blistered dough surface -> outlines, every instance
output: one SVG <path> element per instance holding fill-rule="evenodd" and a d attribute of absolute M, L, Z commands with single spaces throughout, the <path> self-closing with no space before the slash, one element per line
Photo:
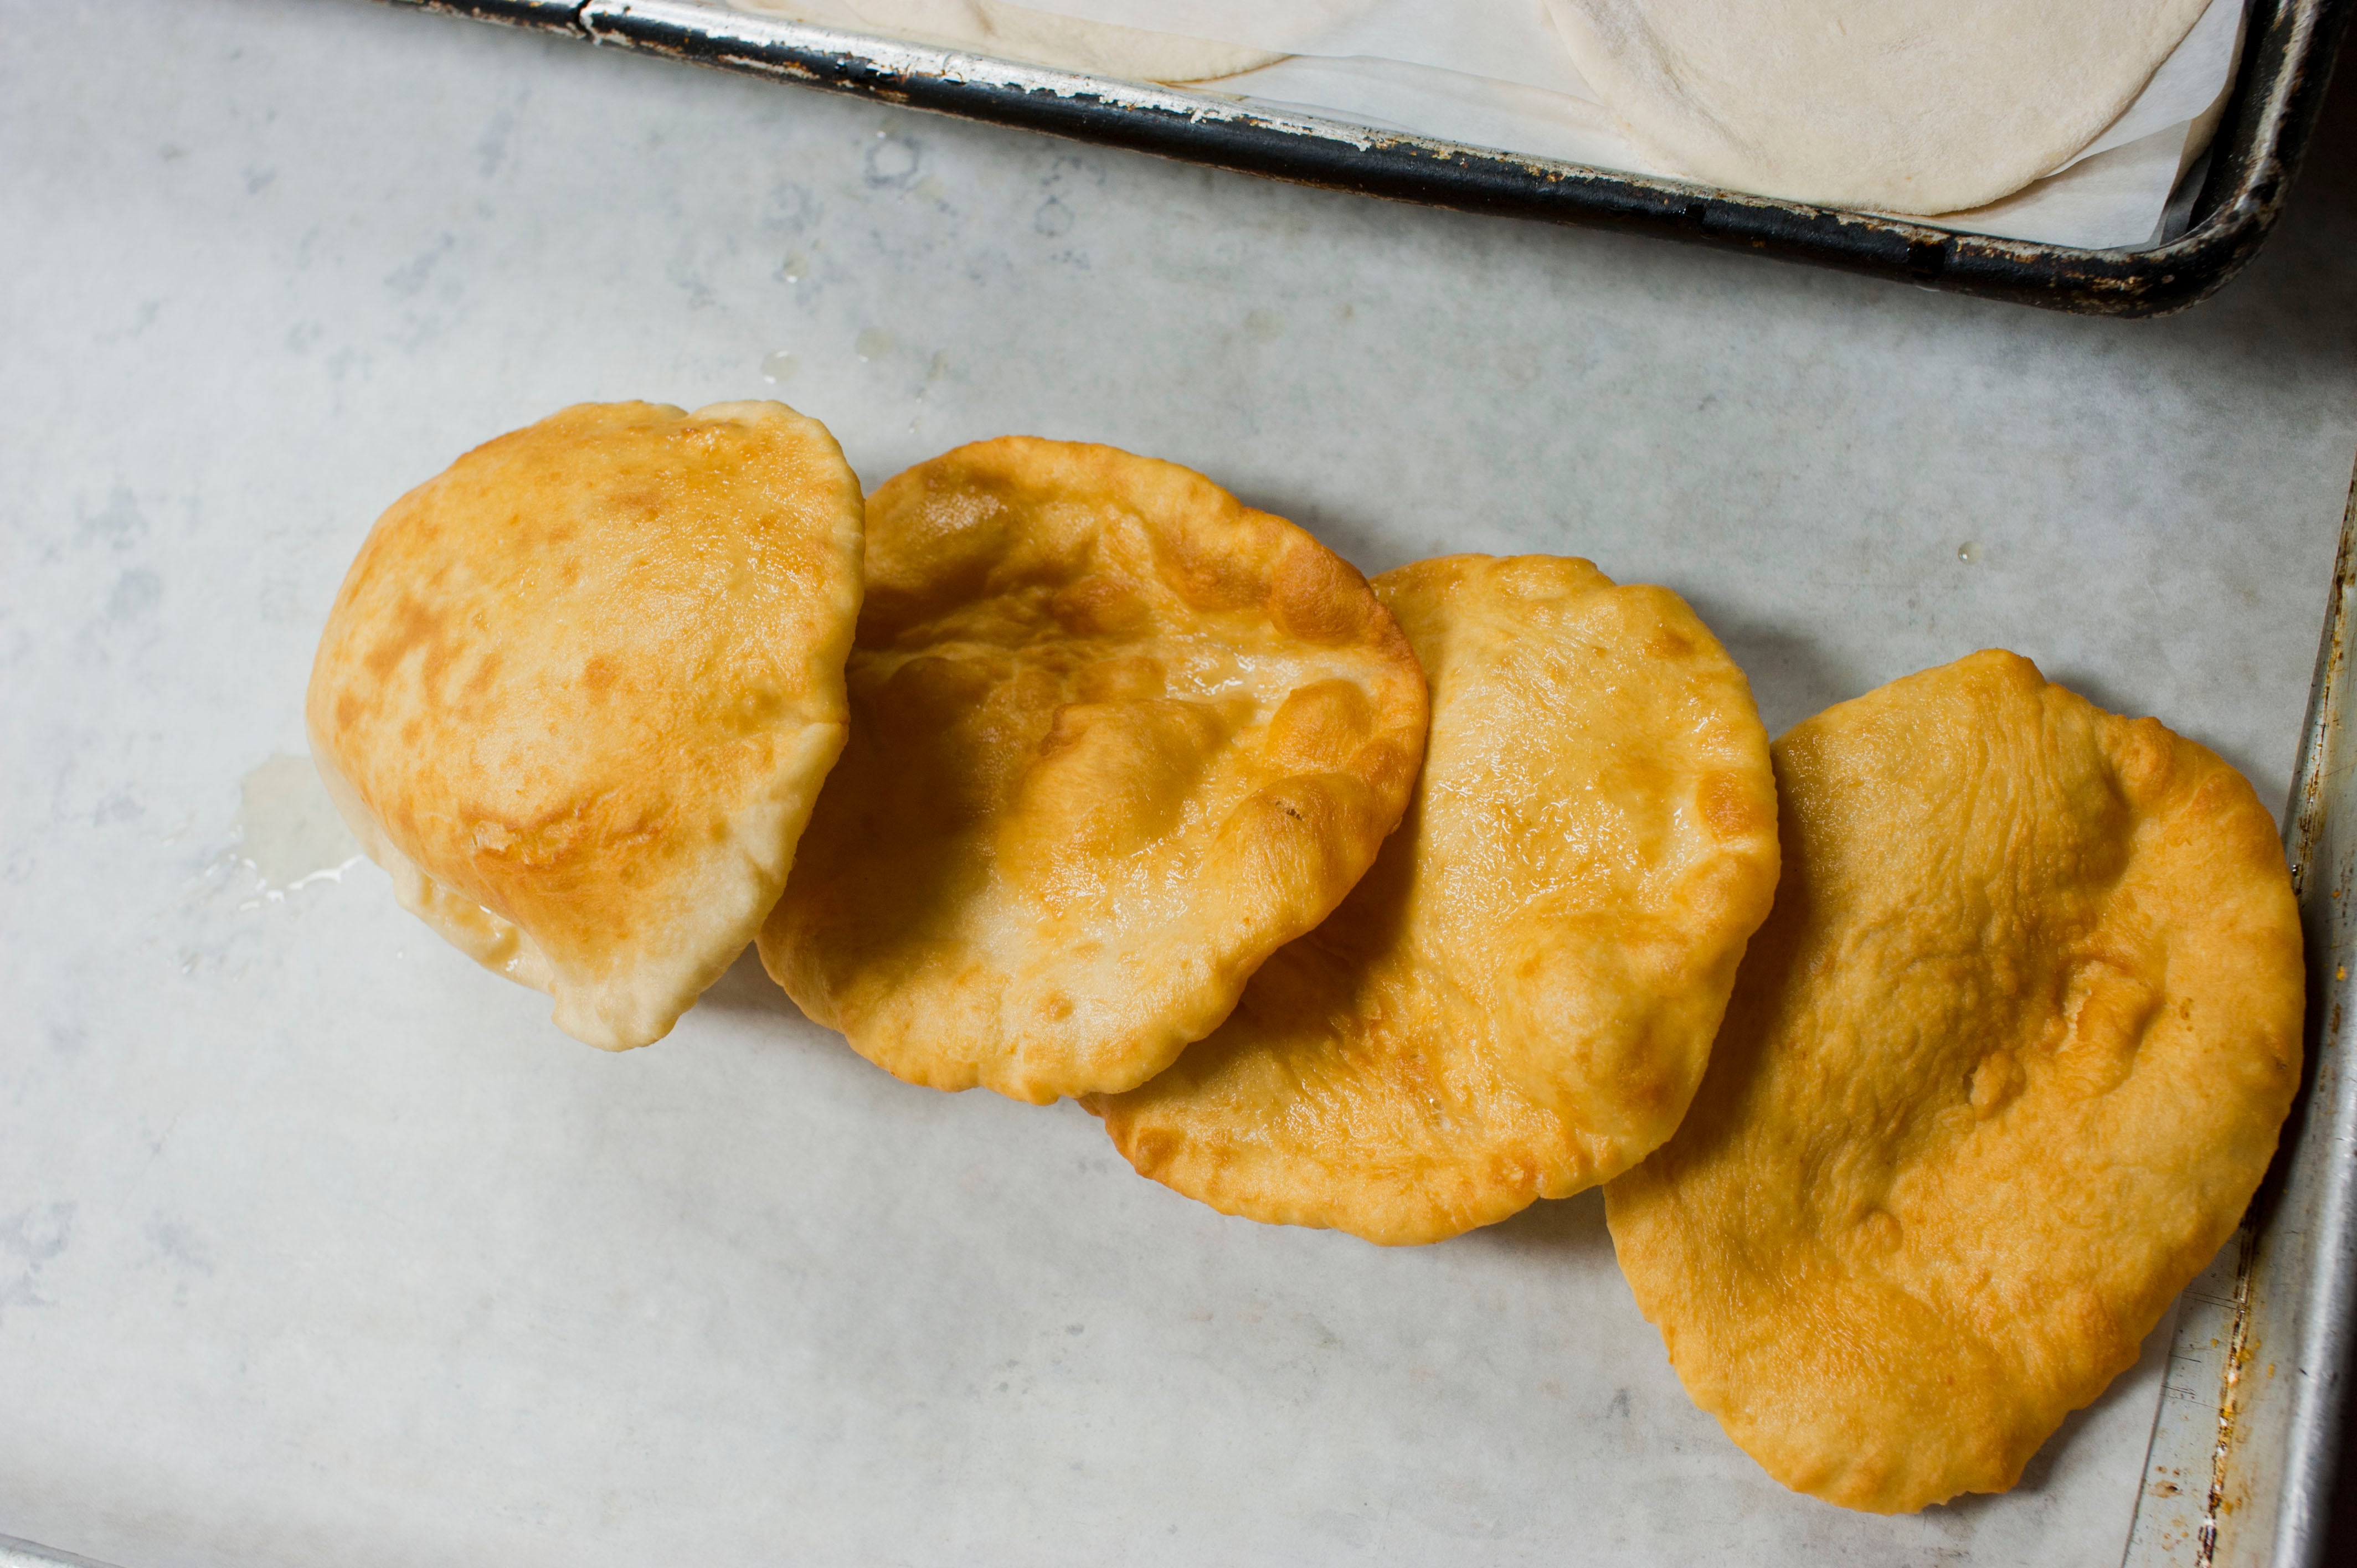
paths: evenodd
<path fill-rule="evenodd" d="M 696 412 L 624 403 L 577 406 L 480 446 L 393 505 L 368 537 L 332 608 L 312 676 L 307 709 L 315 757 L 362 845 L 391 872 L 404 904 L 484 964 L 554 993 L 557 1023 L 588 1043 L 617 1049 L 657 1039 L 746 945 L 782 886 L 801 829 L 847 729 L 842 671 L 859 605 L 862 503 L 856 481 L 824 427 L 778 403 L 721 403 Z"/>
<path fill-rule="evenodd" d="M 1248 508 L 1189 469 L 1099 446 L 1009 437 L 958 449 L 890 479 L 869 499 L 867 596 L 849 668 L 852 737 L 819 806 L 790 886 L 760 937 L 764 963 L 802 1007 L 899 1077 L 950 1090 L 979 1085 L 1032 1101 L 1134 1086 L 1218 1024 L 1265 956 L 1322 918 L 1364 871 L 1402 811 L 1423 748 L 1425 683 L 1405 639 L 1358 573 L 1293 524 Z"/>
<path fill-rule="evenodd" d="M 1616 585 L 1583 560 L 1456 556 L 1387 572 L 1374 585 L 1412 641 L 1431 682 L 1431 736 L 1414 806 L 1372 871 L 1334 915 L 1263 967 L 1228 1023 L 1142 1089 L 1092 1101 L 1121 1152 L 1143 1173 L 1228 1212 L 1266 1221 L 1340 1228 L 1387 1244 L 1435 1240 L 1607 1179 L 1643 1156 L 1674 1130 L 1699 1078 L 1746 940 L 1766 913 L 1777 875 L 1775 807 L 1765 738 L 1744 677 L 1684 603 L 1663 587 Z"/>

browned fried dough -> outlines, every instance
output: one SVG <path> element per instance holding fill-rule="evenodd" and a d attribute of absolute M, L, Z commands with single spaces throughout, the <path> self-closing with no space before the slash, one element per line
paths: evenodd
<path fill-rule="evenodd" d="M 2275 827 L 2244 779 L 2210 752 L 2158 724 L 2105 714 L 2009 653 L 1986 652 L 1894 683 L 1798 725 L 1775 746 L 1785 866 L 1772 917 L 1752 942 L 1702 1087 L 1674 1138 L 1606 1190 L 1620 1263 L 1688 1391 L 1779 1481 L 1844 1506 L 1886 1513 L 2011 1485 L 2057 1424 L 2130 1365 L 2167 1305 L 2227 1239 L 2266 1168 L 2298 1080 L 2303 966 L 2297 913 Z"/>
<path fill-rule="evenodd" d="M 1323 918 L 1364 871 L 1402 812 L 1422 750 L 1425 682 L 1404 638 L 1357 572 L 1290 522 L 1245 507 L 1198 473 L 1103 446 L 1008 437 L 961 448 L 896 477 L 870 498 L 866 601 L 848 669 L 853 735 L 759 947 L 770 972 L 813 1020 L 841 1029 L 862 1054 L 906 1079 L 952 1090 L 978 1085 L 1033 1101 L 1135 1086 L 1220 1023 L 1265 956 Z"/>
<path fill-rule="evenodd" d="M 861 500 L 856 478 L 824 427 L 778 403 L 741 403 L 683 411 L 643 403 L 576 406 L 478 448 L 393 505 L 364 543 L 329 615 L 307 702 L 314 757 L 350 825 L 410 910 L 488 967 L 554 994 L 555 1022 L 586 1042 L 616 1050 L 658 1039 L 745 946 L 780 892 L 819 785 L 842 746 L 848 719 L 841 673 L 860 598 Z"/>
<path fill-rule="evenodd" d="M 1335 1227 L 1388 1244 L 1435 1240 L 1607 1179 L 1642 1157 L 1674 1129 L 1699 1079 L 1747 938 L 1766 914 L 1776 879 L 1775 805 L 1766 741 L 1744 677 L 1685 604 L 1663 587 L 1617 586 L 1582 560 L 1455 556 L 1387 572 L 1374 585 L 1413 642 L 1431 682 L 1433 718 L 1424 774 L 1406 822 L 1340 909 L 1263 967 L 1228 1023 L 1142 1089 L 1092 1101 L 1120 1151 L 1143 1173 L 1223 1210 L 1266 1221 Z"/>

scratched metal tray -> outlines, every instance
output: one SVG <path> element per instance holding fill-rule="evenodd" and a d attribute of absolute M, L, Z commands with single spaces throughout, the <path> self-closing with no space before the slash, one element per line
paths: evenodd
<path fill-rule="evenodd" d="M 2247 40 L 2235 83 L 2184 230 L 2163 244 L 2100 251 L 1951 232 L 1924 225 L 1245 107 L 1215 94 L 1110 81 L 739 13 L 687 0 L 396 0 L 393 3 L 556 32 L 662 56 L 1295 181 L 1459 209 L 1644 232 L 1970 294 L 2086 314 L 2147 317 L 2185 308 L 2210 295 L 2251 259 L 2276 221 L 2325 97 L 2335 55 L 2357 0 L 2249 0 Z"/>
<path fill-rule="evenodd" d="M 2128 1546 L 2126 1568 L 2183 1564 L 2310 1568 L 2324 1562 L 2344 1411 L 2350 1402 L 2350 1338 L 2357 1316 L 2357 1079 L 2343 1026 L 2357 984 L 2357 681 L 2350 658 L 2357 634 L 2357 486 L 2352 486 L 2285 830 L 2305 931 L 2309 988 L 2304 1083 L 2275 1162 L 2233 1243 L 2184 1295 Z"/>

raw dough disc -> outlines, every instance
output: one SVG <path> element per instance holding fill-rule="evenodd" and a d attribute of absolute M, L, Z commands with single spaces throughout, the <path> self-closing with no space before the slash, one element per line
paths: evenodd
<path fill-rule="evenodd" d="M 1578 70 L 1646 153 L 1685 176 L 1730 188 L 1835 206 L 1929 215 L 1977 207 L 2018 190 L 2079 152 L 2125 110 L 2201 16 L 2209 0 L 1751 0 L 1731 6 L 1714 0 L 1545 0 Z"/>
<path fill-rule="evenodd" d="M 1778 876 L 1775 801 L 1766 741 L 1745 678 L 1691 610 L 1666 588 L 1616 585 L 1583 560 L 1455 555 L 1387 572 L 1374 585 L 1412 641 L 1431 682 L 1433 714 L 1426 766 L 1410 814 L 1368 875 L 1328 920 L 1264 965 L 1227 1024 L 1140 1090 L 1092 1101 L 1117 1147 L 1141 1172 L 1224 1211 L 1265 1221 L 1337 1227 L 1385 1244 L 1433 1241 L 1614 1176 L 1670 1135 L 1699 1079 L 1747 938 L 1766 915 Z"/>
<path fill-rule="evenodd" d="M 1781 1483 L 1849 1508 L 1896 1513 L 1972 1491 L 2004 1491 L 2054 1428 L 2137 1359 L 2140 1340 L 2231 1233 L 2267 1165 L 2298 1078 L 2303 960 L 2298 915 L 2274 824 L 2244 778 L 2209 751 L 2147 719 L 2125 721 L 2047 682 L 2026 659 L 1989 651 L 1891 684 L 1797 725 L 1775 746 L 1785 866 L 1772 915 L 1751 942 L 1701 1089 L 1674 1137 L 1607 1190 L 1609 1220 L 1623 1271 L 1691 1396 Z"/>
<path fill-rule="evenodd" d="M 366 541 L 336 600 L 317 656 L 307 706 L 314 758 L 359 842 L 392 875 L 401 903 L 487 967 L 554 994 L 555 1022 L 586 1042 L 614 1050 L 654 1041 L 737 956 L 778 896 L 820 784 L 844 744 L 848 718 L 842 672 L 860 600 L 862 502 L 856 479 L 825 427 L 777 403 L 736 403 L 685 412 L 645 403 L 578 405 L 479 447 L 391 507 Z"/>
<path fill-rule="evenodd" d="M 1008 437 L 956 449 L 888 481 L 869 499 L 867 600 L 848 668 L 853 734 L 760 945 L 764 964 L 805 1012 L 896 1076 L 948 1090 L 981 1085 L 1030 1101 L 1135 1087 L 1220 1023 L 1267 954 L 1318 923 L 1362 875 L 1403 812 L 1423 749 L 1426 682 L 1405 638 L 1358 573 L 1294 524 L 1243 506 L 1200 474 L 1103 446 Z"/>
<path fill-rule="evenodd" d="M 845 30 L 875 33 L 1079 73 L 1144 81 L 1192 82 L 1238 74 L 1284 59 L 1286 56 L 1240 45 L 1125 27 L 1006 4 L 1002 0 L 735 0 L 742 7 Z"/>

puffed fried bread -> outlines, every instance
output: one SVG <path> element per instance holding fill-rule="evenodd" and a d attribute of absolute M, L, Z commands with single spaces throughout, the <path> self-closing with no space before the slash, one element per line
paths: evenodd
<path fill-rule="evenodd" d="M 1226 1024 L 1143 1088 L 1091 1101 L 1120 1152 L 1142 1173 L 1224 1211 L 1265 1221 L 1339 1228 L 1384 1244 L 1434 1241 L 1614 1176 L 1670 1135 L 1698 1081 L 1747 939 L 1766 914 L 1778 875 L 1775 806 L 1766 738 L 1744 676 L 1683 600 L 1661 586 L 1618 586 L 1584 560 L 1458 555 L 1402 566 L 1374 582 L 1421 659 L 1431 685 L 1432 718 L 1425 767 L 1409 814 L 1368 875 L 1327 921 L 1270 959 Z"/>
<path fill-rule="evenodd" d="M 1784 872 L 1772 915 L 1751 945 L 1702 1086 L 1675 1136 L 1607 1189 L 1609 1221 L 1623 1272 L 1691 1396 L 1783 1485 L 1856 1509 L 1904 1512 L 1969 1491 L 2005 1491 L 2055 1427 L 2130 1366 L 2168 1305 L 2227 1240 L 2266 1169 L 2299 1077 L 2303 961 L 2295 900 L 2271 816 L 2233 767 L 2151 719 L 2120 719 L 2044 679 L 2028 660 L 1994 650 L 1897 682 L 1794 726 L 1773 750 L 1782 804 Z"/>
<path fill-rule="evenodd" d="M 552 993 L 557 1024 L 588 1044 L 617 1050 L 657 1040 L 748 943 L 781 889 L 803 824 L 848 727 L 842 673 L 860 601 L 863 503 L 856 479 L 825 427 L 777 403 L 733 403 L 695 412 L 644 403 L 581 404 L 480 446 L 393 505 L 368 538 L 335 600 L 313 669 L 306 710 L 315 760 L 344 818 L 408 909 L 488 968 Z"/>
<path fill-rule="evenodd" d="M 1200 474 L 1104 446 L 1011 437 L 959 448 L 893 478 L 869 498 L 866 600 L 848 666 L 853 732 L 785 893 L 759 938 L 764 964 L 805 1013 L 901 1079 L 950 1090 L 979 1085 L 1027 1101 L 1134 1087 L 1220 1023 L 1265 956 L 1322 919 L 1363 873 L 1403 811 L 1423 747 L 1425 682 L 1404 637 L 1357 572 L 1294 524 L 1243 506 Z"/>

